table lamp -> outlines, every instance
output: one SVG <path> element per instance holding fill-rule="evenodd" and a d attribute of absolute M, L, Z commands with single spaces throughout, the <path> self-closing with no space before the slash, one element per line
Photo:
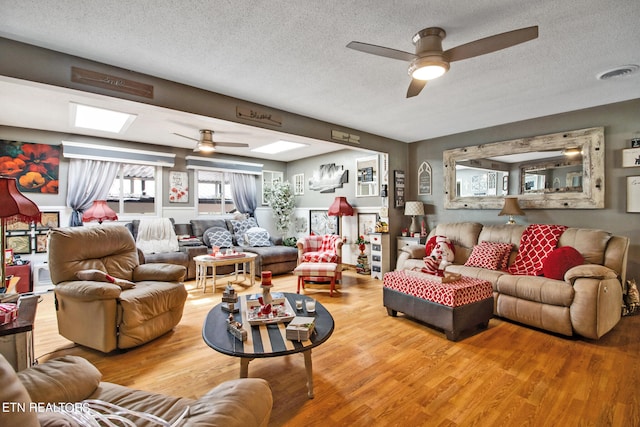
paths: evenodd
<path fill-rule="evenodd" d="M 346 199 L 346 197 L 338 196 L 329 208 L 328 213 L 329 216 L 338 216 L 339 218 L 338 235 L 342 227 L 342 216 L 353 216 L 354 212 L 353 208 Z"/>
<path fill-rule="evenodd" d="M 6 237 L 6 226 L 11 223 L 21 221 L 29 223 L 33 221 L 40 221 L 41 217 L 41 213 L 37 205 L 26 197 L 18 190 L 15 178 L 5 177 L 0 177 L 0 226 L 2 253 L 3 260 L 0 264 L 0 287 L 6 287 L 6 267 L 5 263 Z"/>
<path fill-rule="evenodd" d="M 420 232 L 420 227 L 416 218 L 418 216 L 424 216 L 424 204 L 419 201 L 408 201 L 405 205 L 404 215 L 413 217 L 409 231 L 412 236 L 416 233 Z"/>
<path fill-rule="evenodd" d="M 504 205 L 501 211 L 498 215 L 501 216 L 505 215 L 509 215 L 509 219 L 507 224 L 516 224 L 514 216 L 524 216 L 525 212 L 519 207 L 518 200 L 516 197 L 505 197 L 504 201 Z"/>
<path fill-rule="evenodd" d="M 83 213 L 82 220 L 84 222 L 98 221 L 99 224 L 106 220 L 113 221 L 118 219 L 117 215 L 107 204 L 106 200 L 95 200 L 92 206 Z"/>

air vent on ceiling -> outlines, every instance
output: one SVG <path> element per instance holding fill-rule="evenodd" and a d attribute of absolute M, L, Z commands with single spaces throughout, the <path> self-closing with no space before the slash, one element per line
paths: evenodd
<path fill-rule="evenodd" d="M 624 77 L 637 72 L 640 68 L 640 66 L 632 64 L 633 65 L 628 65 L 620 66 L 610 70 L 601 73 L 597 75 L 597 79 L 602 80 L 608 80 L 608 79 Z"/>

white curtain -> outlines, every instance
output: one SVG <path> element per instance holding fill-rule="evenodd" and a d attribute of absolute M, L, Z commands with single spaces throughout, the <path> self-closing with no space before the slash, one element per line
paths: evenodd
<path fill-rule="evenodd" d="M 95 160 L 75 159 L 70 159 L 67 200 L 67 205 L 73 209 L 69 225 L 72 226 L 78 226 L 82 225 L 82 213 L 91 206 L 94 200 L 105 200 L 108 194 L 110 188 L 117 174 L 120 164 L 116 162 L 108 162 Z"/>
<path fill-rule="evenodd" d="M 231 190 L 233 200 L 237 210 L 242 213 L 247 213 L 251 216 L 254 216 L 254 213 L 257 206 L 257 200 L 256 177 L 255 175 L 239 173 L 229 173 L 229 179 Z"/>

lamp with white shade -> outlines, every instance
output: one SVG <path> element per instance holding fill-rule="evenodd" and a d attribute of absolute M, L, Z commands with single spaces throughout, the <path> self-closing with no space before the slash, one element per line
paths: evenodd
<path fill-rule="evenodd" d="M 416 218 L 418 216 L 424 216 L 424 204 L 419 201 L 408 201 L 405 205 L 404 215 L 412 217 L 411 225 L 409 230 L 411 235 L 420 232 L 420 227 Z"/>

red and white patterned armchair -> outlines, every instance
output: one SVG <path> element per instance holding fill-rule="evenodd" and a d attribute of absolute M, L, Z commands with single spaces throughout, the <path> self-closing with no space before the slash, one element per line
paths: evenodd
<path fill-rule="evenodd" d="M 298 249 L 298 264 L 305 262 L 321 262 L 342 264 L 342 252 L 343 240 L 341 236 L 337 235 L 311 235 L 303 237 L 298 240 L 296 245 Z M 341 272 L 336 275 L 336 281 L 341 280 Z M 312 278 L 312 280 L 321 280 L 330 278 Z"/>

